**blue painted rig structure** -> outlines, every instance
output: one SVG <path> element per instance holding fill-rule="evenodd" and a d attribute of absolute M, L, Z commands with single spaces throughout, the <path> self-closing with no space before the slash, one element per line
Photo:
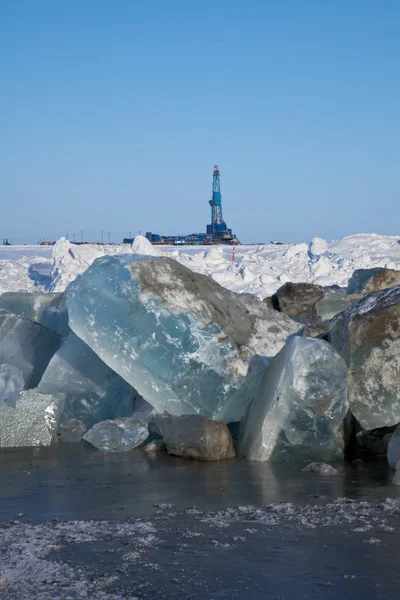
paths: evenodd
<path fill-rule="evenodd" d="M 227 226 L 223 219 L 221 194 L 220 187 L 220 174 L 218 166 L 215 164 L 213 174 L 212 197 L 209 202 L 211 209 L 211 224 L 207 225 L 206 229 L 206 233 L 194 233 L 189 235 L 171 236 L 167 236 L 156 234 L 149 232 L 146 233 L 146 238 L 154 244 L 192 245 L 205 244 L 235 244 L 239 243 L 237 238 Z"/>

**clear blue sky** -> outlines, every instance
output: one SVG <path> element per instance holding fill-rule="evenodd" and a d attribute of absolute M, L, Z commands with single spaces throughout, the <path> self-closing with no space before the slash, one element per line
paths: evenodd
<path fill-rule="evenodd" d="M 116 241 L 139 230 L 170 234 L 204 231 L 208 220 L 213 164 L 220 165 L 224 217 L 242 241 L 300 241 L 319 236 L 331 239 L 357 232 L 400 234 L 400 1 L 394 0 L 0 0 L 0 237 L 12 237 L 15 242 L 35 242 L 40 238 L 52 239 L 83 230 L 85 239 L 99 239 L 102 228 Z"/>

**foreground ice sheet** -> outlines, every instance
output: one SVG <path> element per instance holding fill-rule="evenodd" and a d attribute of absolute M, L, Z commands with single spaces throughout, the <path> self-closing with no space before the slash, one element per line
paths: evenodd
<path fill-rule="evenodd" d="M 20 393 L 17 399 L 13 402 L 11 406 L 7 404 L 0 404 L 0 447 L 43 446 L 49 445 L 55 436 L 59 426 L 60 415 L 62 408 L 63 400 L 62 396 L 45 395 L 40 393 L 36 390 L 28 390 Z"/>
<path fill-rule="evenodd" d="M 108 452 L 122 452 L 129 451 L 138 446 L 147 439 L 148 435 L 147 423 L 136 419 L 128 418 L 120 418 L 113 421 L 108 420 L 98 423 L 83 436 L 84 440 L 90 443 L 95 447 L 100 450 Z"/>
<path fill-rule="evenodd" d="M 58 349 L 61 341 L 61 337 L 54 332 L 42 326 L 10 313 L 5 310 L 0 308 L 0 364 L 5 364 L 12 365 L 21 371 L 25 384 L 25 388 L 33 388 L 37 386 L 51 358 Z"/>
<path fill-rule="evenodd" d="M 207 277 L 195 273 L 171 259 L 131 256 L 100 258 L 79 278 L 67 290 L 67 303 L 70 327 L 107 364 L 127 381 L 158 411 L 176 415 L 196 413 L 213 417 L 242 384 L 247 371 L 248 360 L 252 355 L 273 356 L 282 348 L 288 336 L 298 332 L 302 327 L 283 314 L 270 310 L 259 300 L 252 296 L 233 294 Z"/>
<path fill-rule="evenodd" d="M 347 374 L 345 362 L 330 344 L 321 340 L 295 337 L 291 339 L 271 363 L 263 378 L 258 394 L 248 409 L 239 429 L 239 455 L 254 460 L 328 460 L 337 459 L 343 456 L 344 444 L 342 430 L 342 425 L 348 409 L 347 398 Z"/>
<path fill-rule="evenodd" d="M 101 421 L 122 417 L 131 416 L 133 411 L 133 399 L 136 393 L 128 383 L 113 371 L 79 338 L 71 331 L 68 337 L 64 339 L 59 350 L 52 358 L 38 386 L 38 390 L 44 393 L 56 394 L 63 393 L 65 398 L 62 420 L 77 419 L 83 421 L 88 428 Z"/>

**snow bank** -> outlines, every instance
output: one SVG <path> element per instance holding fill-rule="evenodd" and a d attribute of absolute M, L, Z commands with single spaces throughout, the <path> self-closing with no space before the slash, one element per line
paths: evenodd
<path fill-rule="evenodd" d="M 74 245 L 62 237 L 52 248 L 32 247 L 27 246 L 0 248 L 0 293 L 7 291 L 36 291 L 43 289 L 60 293 L 99 256 L 130 253 L 155 256 L 171 256 L 194 271 L 205 274 L 232 291 L 254 294 L 260 298 L 271 295 L 286 281 L 315 283 L 325 286 L 335 284 L 345 288 L 354 270 L 361 268 L 385 267 L 400 270 L 400 238 L 373 234 L 356 234 L 337 241 L 328 242 L 320 238 L 314 238 L 310 243 L 278 245 L 272 244 L 237 247 L 232 261 L 232 247 L 200 247 L 152 246 L 144 236 L 137 236 L 132 246 Z M 52 249 L 51 273 L 48 281 L 37 276 L 37 271 L 43 269 L 46 262 L 50 265 L 50 253 Z"/>
<path fill-rule="evenodd" d="M 125 246 L 97 245 L 89 244 L 79 245 L 73 244 L 64 238 L 60 238 L 53 247 L 52 264 L 52 282 L 50 286 L 50 291 L 55 292 L 63 292 L 70 283 L 75 280 L 77 276 L 81 274 L 93 263 L 96 258 L 106 255 L 123 254 L 131 253 L 131 246 Z"/>

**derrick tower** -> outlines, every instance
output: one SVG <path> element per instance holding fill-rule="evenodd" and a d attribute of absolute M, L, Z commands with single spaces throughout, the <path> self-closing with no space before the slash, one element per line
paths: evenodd
<path fill-rule="evenodd" d="M 227 228 L 227 226 L 223 219 L 221 194 L 220 185 L 220 174 L 218 166 L 214 164 L 212 190 L 212 197 L 209 203 L 211 207 L 211 224 L 207 226 L 207 235 L 212 236 L 215 240 L 228 241 L 235 239 L 235 235 L 232 235 L 232 230 Z"/>
<path fill-rule="evenodd" d="M 211 207 L 211 225 L 213 234 L 217 234 L 222 224 L 226 226 L 223 220 L 222 207 L 221 195 L 220 186 L 220 175 L 218 165 L 214 165 L 213 175 L 212 192 L 212 197 L 209 203 Z"/>

